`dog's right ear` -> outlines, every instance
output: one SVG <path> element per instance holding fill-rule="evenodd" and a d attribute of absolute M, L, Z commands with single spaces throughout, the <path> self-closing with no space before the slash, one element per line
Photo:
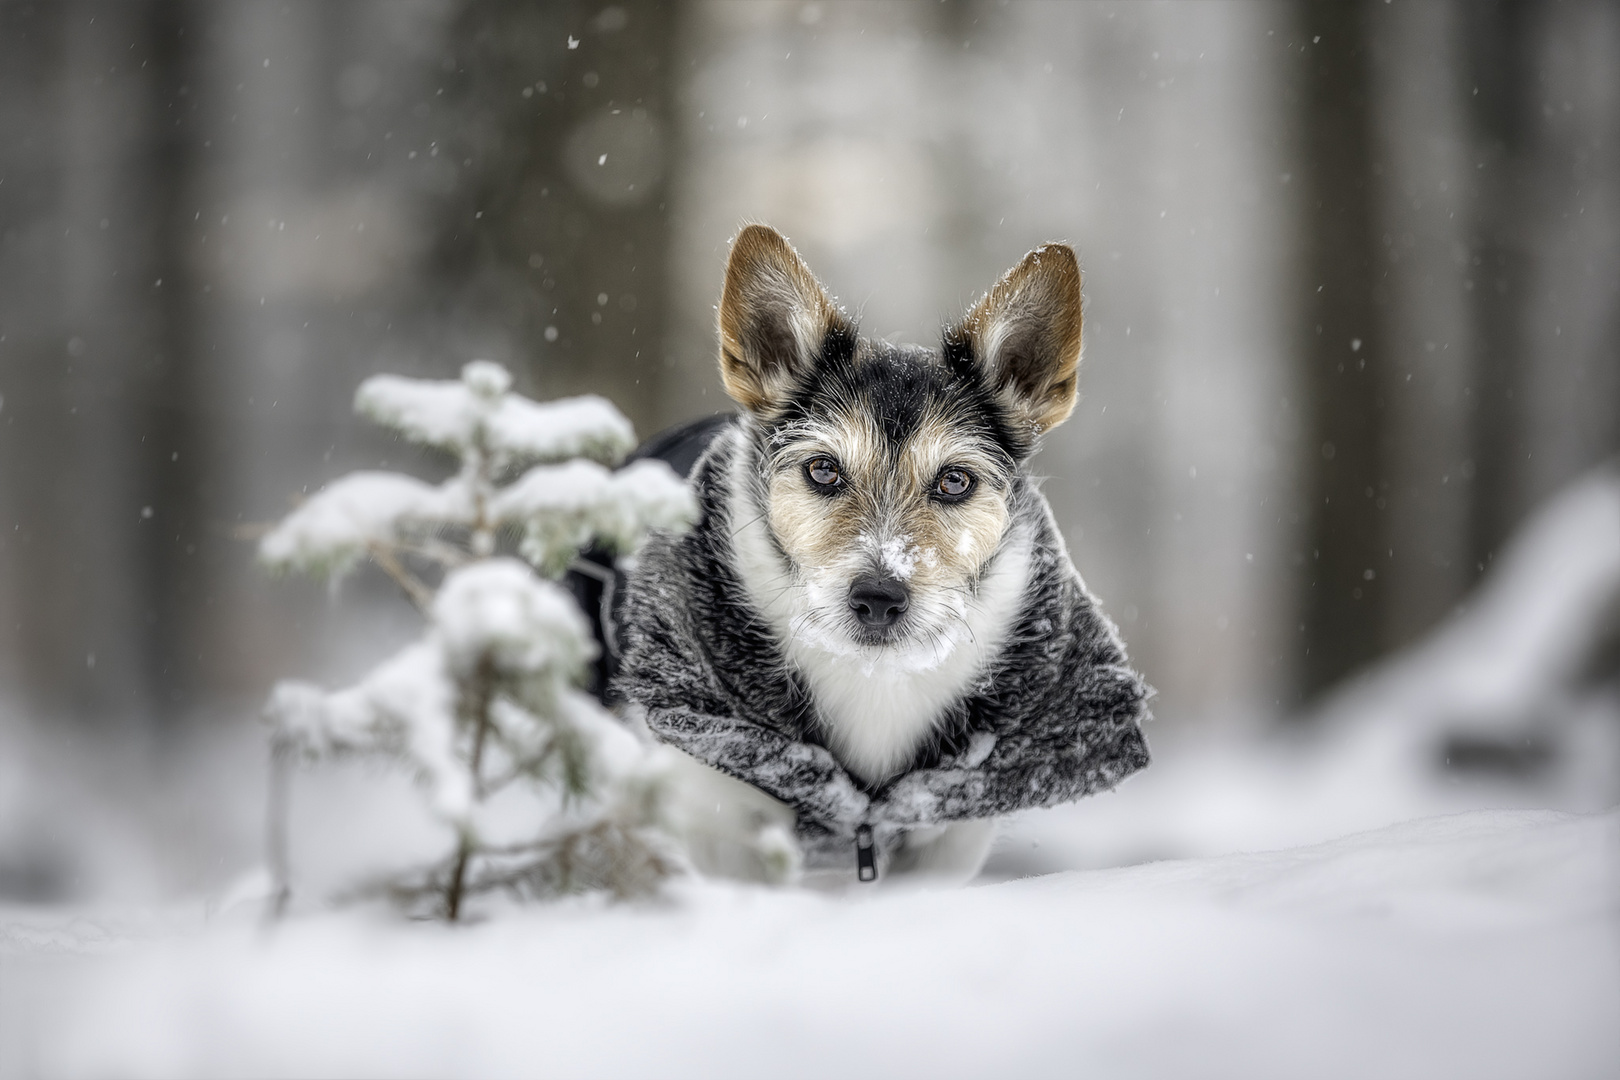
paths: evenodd
<path fill-rule="evenodd" d="M 770 413 L 783 405 L 795 384 L 810 371 L 831 336 L 853 344 L 854 330 L 785 238 L 769 227 L 757 224 L 746 227 L 732 243 L 719 310 L 721 376 L 726 390 L 738 403 L 756 414 Z"/>

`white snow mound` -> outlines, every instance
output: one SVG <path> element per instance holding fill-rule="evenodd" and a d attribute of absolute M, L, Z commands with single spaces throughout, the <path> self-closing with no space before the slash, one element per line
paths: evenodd
<path fill-rule="evenodd" d="M 1403 825 L 1310 848 L 1056 875 L 946 893 L 863 891 L 839 898 L 794 891 L 691 885 L 673 906 L 611 906 L 588 900 L 514 911 L 468 928 L 401 923 L 358 912 L 296 919 L 269 933 L 247 922 L 158 933 L 112 954 L 64 955 L 83 920 L 66 915 L 0 941 L 52 941 L 56 954 L 23 956 L 21 1005 L 0 1016 L 0 1042 L 41 1076 L 401 1076 L 738 1077 L 1039 1076 L 1313 1078 L 1367 1077 L 1572 1078 L 1613 1074 L 1613 1019 L 1620 1011 L 1612 896 L 1620 816 L 1581 817 L 1543 812 L 1478 812 Z"/>

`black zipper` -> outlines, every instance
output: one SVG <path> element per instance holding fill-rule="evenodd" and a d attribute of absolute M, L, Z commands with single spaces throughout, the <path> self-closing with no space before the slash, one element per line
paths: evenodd
<path fill-rule="evenodd" d="M 856 840 L 857 867 L 858 879 L 863 882 L 871 882 L 877 879 L 877 873 L 872 829 L 869 825 L 863 824 L 857 827 L 855 836 Z"/>

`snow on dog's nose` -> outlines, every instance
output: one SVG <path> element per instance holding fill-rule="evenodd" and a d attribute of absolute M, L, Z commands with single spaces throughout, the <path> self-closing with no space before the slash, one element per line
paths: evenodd
<path fill-rule="evenodd" d="M 848 600 L 849 606 L 863 626 L 876 630 L 884 630 L 894 625 L 909 606 L 909 590 L 896 579 L 867 576 L 856 580 L 850 591 Z"/>

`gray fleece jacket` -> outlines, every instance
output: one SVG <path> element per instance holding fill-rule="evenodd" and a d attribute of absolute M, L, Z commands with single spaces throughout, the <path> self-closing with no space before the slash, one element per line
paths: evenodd
<path fill-rule="evenodd" d="M 797 813 L 796 830 L 810 866 L 852 865 L 857 828 L 870 826 L 880 851 L 894 848 L 909 829 L 1059 804 L 1112 787 L 1150 761 L 1141 727 L 1150 690 L 1128 663 L 1117 633 L 1087 591 L 1066 552 L 1043 496 L 1025 479 L 1018 479 L 1012 507 L 1035 538 L 1032 570 L 1020 612 L 998 655 L 946 714 L 905 771 L 871 787 L 849 772 L 828 749 L 805 683 L 791 667 L 733 571 L 725 479 L 739 440 L 720 437 L 697 463 L 692 477 L 702 517 L 688 534 L 655 536 L 641 552 L 628 579 L 618 617 L 619 670 L 612 687 L 615 697 L 644 709 L 647 723 L 658 738 L 790 805 Z"/>

